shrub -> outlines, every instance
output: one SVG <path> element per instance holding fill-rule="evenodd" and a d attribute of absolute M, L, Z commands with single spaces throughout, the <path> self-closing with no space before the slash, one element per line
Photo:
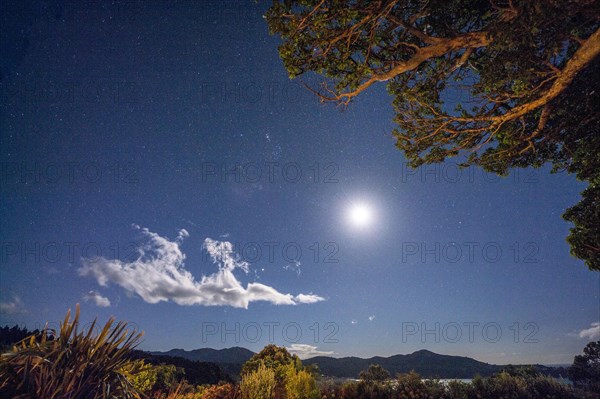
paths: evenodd
<path fill-rule="evenodd" d="M 532 398 L 559 399 L 571 399 L 576 398 L 569 386 L 561 383 L 550 377 L 541 375 L 527 380 L 528 386 L 528 391 L 531 395 Z"/>
<path fill-rule="evenodd" d="M 495 399 L 528 399 L 527 385 L 525 379 L 522 377 L 510 375 L 508 372 L 501 372 L 491 377 L 484 379 L 475 379 L 473 382 L 476 394 L 484 398 Z"/>
<path fill-rule="evenodd" d="M 122 368 L 121 370 L 138 392 L 145 393 L 149 393 L 155 385 L 157 380 L 157 374 L 152 365 L 145 364 L 144 360 L 135 360 Z"/>
<path fill-rule="evenodd" d="M 392 386 L 386 383 L 366 383 L 364 380 L 359 382 L 347 382 L 339 389 L 334 390 L 333 392 L 329 391 L 329 397 L 348 399 L 361 399 L 365 398 L 372 399 L 390 399 L 394 397 L 393 394 L 394 390 Z"/>
<path fill-rule="evenodd" d="M 450 399 L 468 399 L 476 397 L 474 391 L 473 385 L 468 383 L 460 382 L 462 381 L 450 381 L 447 385 L 446 389 L 447 395 Z"/>
<path fill-rule="evenodd" d="M 293 365 L 289 365 L 287 368 L 285 388 L 287 399 L 320 399 L 320 393 L 313 376 L 308 371 L 302 370 L 297 371 Z"/>
<path fill-rule="evenodd" d="M 184 370 L 170 364 L 163 364 L 157 365 L 147 364 L 142 360 L 135 360 L 132 366 L 128 366 L 123 369 L 124 373 L 137 391 L 147 394 L 165 393 L 178 386 L 184 377 Z"/>
<path fill-rule="evenodd" d="M 242 399 L 275 399 L 275 390 L 277 383 L 275 373 L 273 369 L 267 368 L 264 364 L 260 364 L 256 370 L 248 373 L 244 374 L 240 383 L 240 393 Z"/>
<path fill-rule="evenodd" d="M 225 383 L 227 384 L 223 384 L 215 385 L 211 386 L 204 391 L 201 397 L 203 399 L 236 399 L 236 387 L 229 383 Z"/>
<path fill-rule="evenodd" d="M 113 326 L 114 318 L 109 319 L 102 330 L 97 336 L 93 335 L 96 319 L 87 332 L 77 332 L 80 310 L 77 304 L 75 318 L 71 321 L 71 313 L 69 309 L 58 332 L 51 331 L 55 340 L 48 340 L 47 329 L 40 336 L 33 335 L 23 340 L 13 347 L 13 351 L 3 354 L 0 358 L 0 397 L 19 397 L 23 398 L 56 399 L 79 398 L 83 399 L 126 398 L 139 398 L 140 394 L 127 378 L 125 370 L 132 367 L 128 354 L 137 344 L 142 335 L 128 332 L 126 323 L 120 322 Z"/>
<path fill-rule="evenodd" d="M 390 376 L 389 372 L 382 367 L 381 365 L 377 364 L 371 364 L 366 371 L 360 371 L 359 378 L 369 384 L 376 382 L 382 382 L 388 380 Z"/>
<path fill-rule="evenodd" d="M 426 385 L 422 380 L 420 375 L 413 371 L 406 374 L 401 374 L 397 376 L 397 383 L 396 388 L 397 394 L 397 398 L 401 398 L 428 399 L 429 395 L 428 389 Z"/>
<path fill-rule="evenodd" d="M 285 347 L 281 347 L 271 344 L 264 347 L 260 352 L 256 354 L 244 364 L 241 373 L 242 378 L 246 374 L 256 371 L 260 365 L 263 365 L 274 372 L 277 384 L 276 387 L 276 395 L 277 397 L 285 395 L 285 382 L 287 366 L 292 366 L 299 370 L 302 366 L 300 359 L 295 355 L 291 355 Z"/>

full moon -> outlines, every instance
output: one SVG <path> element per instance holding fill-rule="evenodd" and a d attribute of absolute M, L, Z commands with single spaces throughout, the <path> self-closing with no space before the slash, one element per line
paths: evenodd
<path fill-rule="evenodd" d="M 370 207 L 364 204 L 355 204 L 351 206 L 348 212 L 348 216 L 350 221 L 354 226 L 359 227 L 365 227 L 371 224 L 373 217 L 373 213 Z"/>

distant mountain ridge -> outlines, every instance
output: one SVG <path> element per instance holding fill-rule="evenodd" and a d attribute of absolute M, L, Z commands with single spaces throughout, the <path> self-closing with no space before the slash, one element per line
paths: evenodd
<path fill-rule="evenodd" d="M 220 349 L 203 348 L 187 351 L 183 349 L 172 349 L 166 352 L 154 351 L 148 352 L 153 355 L 164 356 L 181 357 L 190 360 L 203 362 L 224 363 L 244 363 L 252 357 L 255 353 L 245 348 L 239 347 L 234 347 L 230 348 Z"/>
<path fill-rule="evenodd" d="M 475 360 L 467 357 L 442 355 L 426 350 L 420 350 L 411 354 L 386 357 L 379 356 L 366 359 L 354 357 L 338 358 L 324 357 L 320 356 L 303 361 L 304 365 L 317 364 L 322 373 L 329 376 L 355 378 L 359 375 L 360 371 L 367 369 L 370 364 L 379 364 L 390 372 L 392 376 L 398 373 L 406 373 L 413 370 L 426 378 L 471 378 L 477 374 L 488 376 L 501 370 L 503 366 L 493 365 Z"/>
<path fill-rule="evenodd" d="M 488 364 L 468 357 L 437 354 L 427 350 L 420 350 L 411 354 L 382 357 L 378 356 L 365 359 L 356 357 L 337 358 L 321 356 L 303 360 L 303 364 L 308 365 L 316 364 L 324 375 L 332 377 L 349 378 L 357 378 L 360 372 L 367 369 L 370 364 L 379 364 L 387 370 L 393 376 L 399 373 L 406 373 L 414 370 L 425 378 L 472 378 L 476 375 L 489 376 L 500 371 L 507 366 Z M 165 352 L 148 352 L 157 356 L 179 357 L 195 361 L 216 363 L 227 373 L 233 377 L 239 373 L 243 364 L 252 357 L 255 353 L 247 349 L 238 347 L 217 350 L 209 348 L 191 350 L 175 349 Z M 540 372 L 557 377 L 561 375 L 566 376 L 566 369 L 539 365 L 535 365 Z"/>

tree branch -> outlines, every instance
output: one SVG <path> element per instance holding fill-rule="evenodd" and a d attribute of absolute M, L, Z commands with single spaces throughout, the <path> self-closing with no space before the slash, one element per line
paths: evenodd
<path fill-rule="evenodd" d="M 528 103 L 523 104 L 512 109 L 504 115 L 493 117 L 492 120 L 497 122 L 502 121 L 514 120 L 538 108 L 547 104 L 563 92 L 572 82 L 578 73 L 588 65 L 594 58 L 600 54 L 600 27 L 587 39 L 583 43 L 567 63 L 563 69 L 558 75 L 554 83 L 546 93 L 537 99 Z"/>
<path fill-rule="evenodd" d="M 387 72 L 379 74 L 375 74 L 358 86 L 355 90 L 347 92 L 339 93 L 328 96 L 318 93 L 317 94 L 322 101 L 333 101 L 348 105 L 351 99 L 355 97 L 375 83 L 387 81 L 406 72 L 416 69 L 422 63 L 429 59 L 439 57 L 456 50 L 482 47 L 489 45 L 492 41 L 488 36 L 487 32 L 476 32 L 462 35 L 454 38 L 440 39 L 440 41 L 433 45 L 419 48 L 409 60 L 400 62 Z"/>

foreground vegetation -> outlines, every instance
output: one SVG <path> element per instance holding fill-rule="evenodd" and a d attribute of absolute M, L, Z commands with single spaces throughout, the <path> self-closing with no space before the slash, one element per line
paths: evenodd
<path fill-rule="evenodd" d="M 94 335 L 96 321 L 94 321 L 87 332 L 77 330 L 79 319 L 79 305 L 72 321 L 70 309 L 58 331 L 47 330 L 24 339 L 14 346 L 12 352 L 4 353 L 0 359 L 0 397 L 46 398 L 135 398 L 139 397 L 129 375 L 137 371 L 127 356 L 140 339 L 143 334 L 128 333 L 127 323 L 121 322 L 115 324 L 112 318 L 106 323 L 99 334 Z"/>
<path fill-rule="evenodd" d="M 127 330 L 127 323 L 109 320 L 98 334 L 94 333 L 95 321 L 87 331 L 78 331 L 79 307 L 73 319 L 69 310 L 58 331 L 50 330 L 36 331 L 27 337 L 21 329 L 0 329 L 1 338 L 19 339 L 10 349 L 0 339 L 0 348 L 4 352 L 0 358 L 0 397 L 54 399 L 146 398 L 157 399 L 323 399 L 327 398 L 370 399 L 464 399 L 487 398 L 535 399 L 540 398 L 573 399 L 600 399 L 600 341 L 590 343 L 569 369 L 569 375 L 574 385 L 568 385 L 540 373 L 534 367 L 510 367 L 490 377 L 477 377 L 470 383 L 455 381 L 446 383 L 436 380 L 424 380 L 415 372 L 397 375 L 394 379 L 381 365 L 372 365 L 360 374 L 360 380 L 341 383 L 322 377 L 316 366 L 304 366 L 298 357 L 289 353 L 285 348 L 269 345 L 244 364 L 237 383 L 227 377 L 216 383 L 215 379 L 225 375 L 212 371 L 207 375 L 197 375 L 185 372 L 193 369 L 185 362 L 186 368 L 145 359 L 134 349 L 143 335 Z M 207 379 L 213 383 L 193 384 Z"/>

